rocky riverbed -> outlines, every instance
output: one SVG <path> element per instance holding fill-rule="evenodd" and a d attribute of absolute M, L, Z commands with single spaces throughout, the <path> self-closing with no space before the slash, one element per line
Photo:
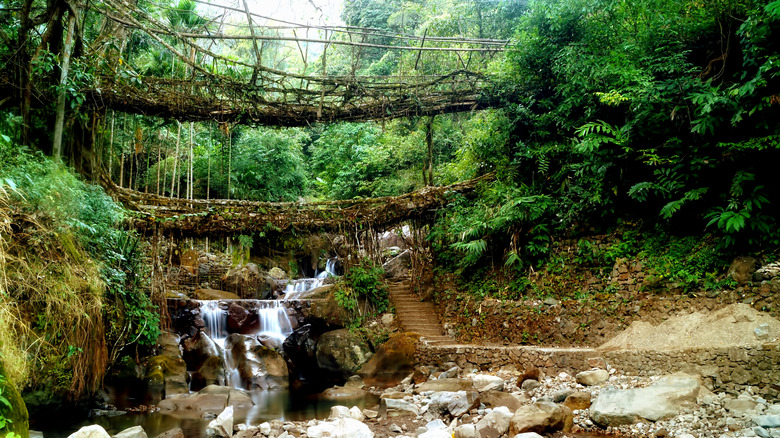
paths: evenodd
<path fill-rule="evenodd" d="M 780 437 L 780 403 L 763 399 L 749 387 L 740 394 L 712 393 L 703 386 L 699 376 L 681 373 L 649 378 L 625 375 L 597 358 L 593 358 L 593 368 L 573 375 L 563 372 L 553 376 L 545 376 L 537 369 L 517 369 L 512 366 L 486 372 L 464 370 L 454 366 L 442 371 L 420 366 L 399 384 L 388 389 L 364 388 L 359 378 L 353 377 L 338 393 L 345 398 L 343 405 L 332 407 L 329 419 L 292 422 L 274 421 L 252 426 L 233 423 L 231 397 L 211 406 L 203 415 L 219 415 L 209 426 L 207 434 L 211 436 L 234 436 L 244 438 L 383 438 L 387 437 L 432 438 L 480 438 L 603 435 L 639 437 Z M 366 409 L 352 407 L 348 401 L 349 393 L 360 395 L 364 390 L 380 396 L 379 405 Z M 167 437 L 184 436 L 174 430 L 163 435 Z M 80 435 L 78 431 L 72 438 L 103 435 Z"/>

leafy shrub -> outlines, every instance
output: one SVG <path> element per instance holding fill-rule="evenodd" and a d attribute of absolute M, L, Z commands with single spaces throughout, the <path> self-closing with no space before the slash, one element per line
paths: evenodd
<path fill-rule="evenodd" d="M 358 264 L 351 267 L 345 274 L 335 293 L 335 298 L 340 307 L 346 311 L 350 319 L 349 326 L 354 328 L 360 326 L 365 319 L 373 317 L 386 311 L 389 306 L 389 296 L 387 287 L 383 280 L 384 271 L 381 266 L 377 266 L 369 258 L 364 258 Z"/>

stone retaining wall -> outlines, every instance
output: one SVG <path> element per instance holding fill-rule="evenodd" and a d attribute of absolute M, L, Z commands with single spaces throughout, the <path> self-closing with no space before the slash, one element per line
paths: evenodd
<path fill-rule="evenodd" d="M 725 392 L 735 395 L 751 386 L 767 400 L 780 400 L 780 343 L 775 342 L 753 347 L 704 349 L 679 351 L 645 351 L 629 350 L 599 351 L 592 349 L 563 349 L 516 346 L 509 347 L 465 345 L 422 345 L 417 352 L 418 363 L 440 366 L 452 361 L 462 368 L 477 368 L 483 370 L 496 369 L 513 364 L 519 370 L 529 366 L 537 367 L 547 375 L 555 375 L 563 371 L 573 374 L 591 368 L 587 359 L 600 357 L 623 374 L 645 376 L 664 375 L 680 371 L 702 375 L 704 385 L 715 392 Z"/>

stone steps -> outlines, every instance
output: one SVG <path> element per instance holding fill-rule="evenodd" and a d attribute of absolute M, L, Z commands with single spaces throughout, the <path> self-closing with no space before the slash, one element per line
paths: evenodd
<path fill-rule="evenodd" d="M 429 345 L 435 344 L 442 345 L 454 343 L 453 339 L 445 335 L 436 313 L 435 308 L 432 303 L 423 301 L 412 292 L 410 283 L 407 280 L 390 285 L 388 289 L 393 307 L 394 306 L 397 320 L 404 331 L 416 333 L 422 336 L 422 341 Z"/>

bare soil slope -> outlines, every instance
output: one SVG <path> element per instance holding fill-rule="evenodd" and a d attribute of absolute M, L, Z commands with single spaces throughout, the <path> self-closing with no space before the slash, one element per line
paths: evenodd
<path fill-rule="evenodd" d="M 695 312 L 676 315 L 655 326 L 644 321 L 635 321 L 625 330 L 599 347 L 599 349 L 678 350 L 697 348 L 714 348 L 757 345 L 780 338 L 780 321 L 766 313 L 758 311 L 745 304 L 732 304 L 713 312 Z M 765 325 L 769 335 L 765 337 L 757 336 L 756 329 Z"/>

